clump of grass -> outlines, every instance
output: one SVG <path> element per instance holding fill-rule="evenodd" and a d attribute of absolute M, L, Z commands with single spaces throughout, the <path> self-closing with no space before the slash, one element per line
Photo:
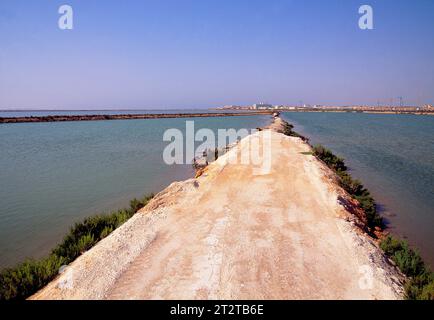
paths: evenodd
<path fill-rule="evenodd" d="M 415 251 L 409 247 L 407 241 L 397 239 L 391 236 L 388 236 L 381 241 L 380 246 L 387 256 L 389 256 L 396 264 L 399 268 L 409 279 L 405 286 L 406 296 L 407 299 L 418 300 L 434 300 L 434 274 L 425 264 L 417 251 Z"/>
<path fill-rule="evenodd" d="M 149 195 L 139 199 L 132 199 L 128 208 L 119 210 L 108 215 L 99 215 L 87 218 L 83 221 L 74 225 L 70 230 L 61 243 L 55 247 L 47 258 L 39 260 L 28 260 L 13 268 L 7 268 L 0 273 L 0 300 L 15 300 L 24 299 L 35 293 L 51 281 L 58 273 L 60 267 L 70 263 L 83 253 L 88 250 L 101 240 L 106 237 L 113 231 L 124 223 L 149 202 L 153 195 Z"/>
<path fill-rule="evenodd" d="M 372 228 L 378 227 L 383 228 L 384 226 L 383 220 L 377 211 L 375 201 L 368 191 L 359 180 L 354 180 L 347 171 L 347 167 L 345 164 L 344 159 L 335 155 L 328 149 L 321 145 L 317 145 L 313 147 L 313 154 L 325 163 L 329 167 L 335 171 L 339 178 L 339 182 L 342 188 L 348 192 L 351 196 L 359 202 L 360 206 L 364 211 L 367 219 L 368 226 Z"/>
<path fill-rule="evenodd" d="M 343 172 L 347 170 L 347 168 L 345 165 L 343 158 L 338 157 L 333 154 L 330 150 L 321 145 L 317 145 L 313 147 L 314 155 L 320 159 L 328 165 L 328 166 L 336 171 L 343 171 Z"/>

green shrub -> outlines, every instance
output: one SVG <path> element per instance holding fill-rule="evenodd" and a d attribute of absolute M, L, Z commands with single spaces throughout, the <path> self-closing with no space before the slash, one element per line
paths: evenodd
<path fill-rule="evenodd" d="M 394 253 L 402 249 L 403 243 L 403 241 L 398 239 L 391 236 L 387 236 L 381 241 L 380 246 L 382 250 L 386 253 L 386 255 L 390 256 L 394 255 Z"/>
<path fill-rule="evenodd" d="M 364 188 L 364 187 L 359 180 L 353 180 L 352 178 L 347 172 L 339 170 L 337 173 L 340 179 L 340 183 L 341 185 L 349 194 L 357 196 L 368 196 L 369 194 L 368 190 Z"/>
<path fill-rule="evenodd" d="M 330 168 L 335 171 L 339 178 L 339 182 L 342 188 L 350 194 L 355 199 L 359 202 L 360 206 L 364 211 L 367 219 L 368 226 L 372 228 L 377 227 L 384 228 L 383 218 L 377 213 L 376 204 L 368 191 L 359 180 L 355 180 L 348 174 L 344 159 L 336 156 L 328 149 L 321 145 L 317 145 L 313 147 L 314 155 L 326 164 Z"/>
<path fill-rule="evenodd" d="M 126 212 L 127 215 L 128 213 L 130 217 L 135 214 L 135 213 L 146 205 L 154 196 L 153 194 L 142 197 L 143 198 L 139 199 L 134 198 L 134 199 L 130 201 L 130 208 L 128 209 L 120 210 Z"/>
<path fill-rule="evenodd" d="M 31 295 L 45 285 L 57 274 L 60 267 L 65 263 L 65 259 L 51 254 L 48 258 L 38 261 L 32 260 L 28 260 L 20 264 L 14 268 L 8 268 L 1 272 L 0 277 L 0 300 L 24 299 Z"/>
<path fill-rule="evenodd" d="M 108 236 L 114 229 L 111 227 L 105 227 L 101 233 L 101 239 L 102 239 Z"/>
<path fill-rule="evenodd" d="M 418 300 L 434 300 L 434 275 L 424 263 L 418 252 L 411 249 L 406 241 L 397 239 L 391 236 L 388 236 L 381 241 L 380 246 L 387 256 L 388 256 L 395 262 L 398 267 L 409 279 L 405 286 L 406 296 L 407 299 Z"/>
<path fill-rule="evenodd" d="M 293 125 L 286 122 L 283 122 L 283 130 L 284 131 L 280 132 L 288 136 L 296 137 L 300 138 L 304 141 L 308 141 L 309 140 L 305 137 L 301 135 L 294 131 L 293 130 L 294 126 Z"/>
<path fill-rule="evenodd" d="M 81 237 L 78 242 L 77 246 L 77 250 L 79 254 L 81 254 L 85 252 L 89 249 L 97 242 L 95 239 L 93 234 L 89 233 Z"/>
<path fill-rule="evenodd" d="M 410 248 L 407 241 L 397 239 L 391 236 L 387 236 L 381 243 L 380 246 L 387 255 L 391 257 L 394 262 L 395 262 L 402 272 L 411 277 L 418 276 L 426 272 L 425 266 L 423 261 L 418 252 L 415 251 Z"/>
<path fill-rule="evenodd" d="M 405 294 L 406 299 L 413 300 L 434 300 L 434 282 L 433 277 L 431 272 L 431 276 L 420 276 L 412 278 L 406 283 L 405 288 L 406 296 Z"/>
<path fill-rule="evenodd" d="M 431 281 L 423 287 L 421 292 L 416 298 L 420 300 L 434 300 L 434 280 L 431 279 Z"/>
<path fill-rule="evenodd" d="M 146 205 L 153 196 L 146 196 L 141 199 L 134 199 L 130 201 L 130 208 L 119 210 L 109 215 L 99 215 L 87 218 L 82 223 L 77 223 L 73 226 L 60 244 L 55 247 L 47 258 L 38 261 L 34 260 L 28 260 L 13 268 L 7 268 L 0 273 L 0 300 L 5 300 L 24 299 L 35 293 L 40 289 L 47 284 L 58 274 L 59 268 L 63 265 L 71 263 L 75 259 L 128 220 L 140 209 Z"/>
<path fill-rule="evenodd" d="M 313 147 L 314 155 L 316 156 L 328 165 L 328 166 L 336 171 L 346 171 L 347 167 L 345 166 L 344 159 L 341 158 L 336 156 L 328 149 L 321 145 L 317 145 Z"/>
<path fill-rule="evenodd" d="M 294 132 L 293 130 L 294 126 L 286 122 L 284 122 L 283 125 L 283 131 L 282 133 L 288 136 L 291 136 Z"/>

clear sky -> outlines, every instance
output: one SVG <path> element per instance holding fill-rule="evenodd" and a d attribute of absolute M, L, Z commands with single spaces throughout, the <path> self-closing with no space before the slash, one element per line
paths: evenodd
<path fill-rule="evenodd" d="M 119 108 L 195 108 L 237 104 L 245 105 L 263 101 L 275 104 L 298 104 L 302 101 L 311 104 L 366 104 L 389 103 L 392 97 L 397 104 L 397 97 L 402 96 L 405 104 L 434 103 L 434 0 L 316 0 L 265 0 L 261 1 L 247 0 L 125 0 L 121 1 L 99 0 L 0 0 L 0 109 L 96 109 Z M 63 4 L 70 4 L 74 11 L 74 30 L 60 30 L 58 26 L 58 7 Z M 374 30 L 361 30 L 358 26 L 358 7 L 364 4 L 372 5 L 374 12 Z"/>

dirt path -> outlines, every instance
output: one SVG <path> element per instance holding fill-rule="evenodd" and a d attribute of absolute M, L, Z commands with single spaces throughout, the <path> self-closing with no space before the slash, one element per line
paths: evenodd
<path fill-rule="evenodd" d="M 160 194 L 144 209 L 118 230 L 72 264 L 65 273 L 34 297 L 41 299 L 281 299 L 396 299 L 402 296 L 399 274 L 388 263 L 376 245 L 354 225 L 354 218 L 339 204 L 338 197 L 344 193 L 333 181 L 331 171 L 309 154 L 309 147 L 299 139 L 288 137 L 270 130 L 266 130 L 245 138 L 234 148 L 209 166 L 201 177 L 172 185 Z M 270 136 L 271 152 L 267 160 L 271 160 L 270 170 L 259 170 L 253 165 L 226 163 L 232 158 L 249 149 L 249 142 L 259 138 L 262 147 Z"/>

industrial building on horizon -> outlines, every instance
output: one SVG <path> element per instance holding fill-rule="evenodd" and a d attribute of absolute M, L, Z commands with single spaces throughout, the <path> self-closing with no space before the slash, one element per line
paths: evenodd
<path fill-rule="evenodd" d="M 426 104 L 422 106 L 403 106 L 400 102 L 400 106 L 388 105 L 382 106 L 378 104 L 377 106 L 365 105 L 332 106 L 321 105 L 317 104 L 313 105 L 306 104 L 298 105 L 274 105 L 267 103 L 261 103 L 245 106 L 229 105 L 216 109 L 233 110 L 266 110 L 311 111 L 327 111 L 358 112 L 384 112 L 407 113 L 434 113 L 434 105 Z"/>

